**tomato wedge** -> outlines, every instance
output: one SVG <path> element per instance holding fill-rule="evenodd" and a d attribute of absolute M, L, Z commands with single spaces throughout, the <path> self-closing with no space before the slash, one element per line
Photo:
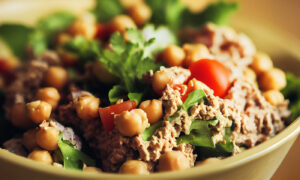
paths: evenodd
<path fill-rule="evenodd" d="M 217 60 L 206 59 L 202 59 L 198 61 L 197 61 L 190 66 L 189 68 L 191 72 L 191 77 L 193 77 L 202 82 L 212 89 L 214 90 L 214 94 L 215 96 L 224 97 L 226 94 L 231 85 L 230 79 L 231 71 Z"/>
<path fill-rule="evenodd" d="M 105 131 L 108 132 L 112 130 L 113 130 L 114 126 L 114 116 L 115 114 L 119 114 L 123 112 L 124 111 L 128 110 L 128 111 L 133 109 L 136 108 L 137 104 L 135 101 L 125 101 L 125 102 L 118 104 L 113 105 L 103 108 L 99 108 L 99 114 Z"/>

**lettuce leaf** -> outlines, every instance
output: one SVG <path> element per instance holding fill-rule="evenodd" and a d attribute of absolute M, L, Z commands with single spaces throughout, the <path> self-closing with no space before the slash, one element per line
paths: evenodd
<path fill-rule="evenodd" d="M 205 92 L 203 90 L 199 89 L 197 90 L 193 90 L 195 91 L 190 92 L 187 98 L 182 106 L 182 109 L 186 111 L 187 113 L 189 109 L 197 103 L 199 103 L 203 101 L 206 96 Z"/>
<path fill-rule="evenodd" d="M 300 93 L 299 89 L 300 85 L 300 78 L 298 77 L 297 77 L 291 73 L 287 73 L 286 76 L 287 83 L 286 87 L 282 90 L 284 97 L 290 101 L 289 107 L 292 114 L 291 115 L 289 123 L 291 123 L 300 116 Z"/>
<path fill-rule="evenodd" d="M 162 126 L 163 122 L 161 121 L 159 121 L 153 124 L 149 127 L 146 129 L 145 130 L 142 134 L 141 132 L 141 136 L 144 141 L 149 141 L 152 137 L 158 128 Z"/>
<path fill-rule="evenodd" d="M 59 135 L 58 144 L 59 150 L 56 151 L 57 154 L 59 154 L 59 156 L 63 158 L 63 163 L 65 168 L 68 169 L 82 170 L 83 167 L 83 163 L 89 166 L 95 166 L 95 160 L 93 160 L 93 159 L 82 152 L 74 148 L 72 144 L 67 141 L 62 139 L 63 134 L 62 133 Z"/>

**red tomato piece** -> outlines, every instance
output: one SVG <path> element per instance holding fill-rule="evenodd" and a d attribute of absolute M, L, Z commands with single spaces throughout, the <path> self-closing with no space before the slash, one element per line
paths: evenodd
<path fill-rule="evenodd" d="M 108 26 L 104 24 L 98 24 L 97 27 L 96 36 L 95 34 L 96 39 L 103 40 L 105 41 L 109 39 L 109 38 L 112 33 L 112 32 Z"/>
<path fill-rule="evenodd" d="M 180 93 L 181 97 L 181 100 L 184 102 L 187 97 L 188 93 L 188 89 L 187 85 L 183 84 L 176 84 L 172 86 L 172 89 L 176 90 Z"/>
<path fill-rule="evenodd" d="M 137 104 L 135 101 L 125 101 L 125 102 L 118 104 L 113 105 L 103 108 L 99 108 L 99 112 L 102 123 L 105 131 L 108 132 L 112 130 L 113 130 L 114 126 L 114 115 L 122 113 L 122 112 L 127 110 L 129 111 L 135 108 L 136 108 Z"/>
<path fill-rule="evenodd" d="M 215 96 L 224 97 L 226 94 L 231 85 L 230 79 L 231 71 L 217 60 L 206 59 L 202 59 L 198 61 L 197 61 L 190 66 L 189 68 L 191 72 L 191 76 L 202 82 L 212 89 L 214 90 L 214 94 Z"/>

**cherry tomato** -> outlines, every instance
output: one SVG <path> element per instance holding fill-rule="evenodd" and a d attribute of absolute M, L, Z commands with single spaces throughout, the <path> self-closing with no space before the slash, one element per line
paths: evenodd
<path fill-rule="evenodd" d="M 230 79 L 230 75 L 231 73 L 229 69 L 222 64 L 216 60 L 204 59 L 200 59 L 202 60 L 197 61 L 190 66 L 189 68 L 191 72 L 191 76 L 202 82 L 212 89 L 214 90 L 214 94 L 215 96 L 224 97 L 226 94 L 231 85 Z"/>
<path fill-rule="evenodd" d="M 119 114 L 124 111 L 128 110 L 129 111 L 135 108 L 136 108 L 137 104 L 135 101 L 125 101 L 125 102 L 118 104 L 113 105 L 103 108 L 99 108 L 99 112 L 102 123 L 105 131 L 108 132 L 112 130 L 113 130 L 114 126 L 114 116 L 115 114 Z"/>

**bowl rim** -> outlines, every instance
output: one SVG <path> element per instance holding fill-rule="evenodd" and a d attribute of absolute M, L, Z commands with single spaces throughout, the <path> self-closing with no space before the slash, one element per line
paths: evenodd
<path fill-rule="evenodd" d="M 148 175 L 142 175 L 138 176 L 134 175 L 122 175 L 114 173 L 105 173 L 101 174 L 97 173 L 89 173 L 73 170 L 67 170 L 63 168 L 55 167 L 47 165 L 37 162 L 31 160 L 12 153 L 6 150 L 0 148 L 0 159 L 17 165 L 29 170 L 34 171 L 38 171 L 45 174 L 54 174 L 58 177 L 62 177 L 66 176 L 70 178 L 94 179 L 105 178 L 117 179 L 118 178 L 127 179 L 131 179 L 139 177 L 144 179 L 163 178 L 170 178 L 170 176 L 177 178 L 186 178 L 191 177 L 197 175 L 206 176 L 216 172 L 221 172 L 242 165 L 259 158 L 262 156 L 275 150 L 284 144 L 288 141 L 297 136 L 300 132 L 300 117 L 282 131 L 273 137 L 266 141 L 252 148 L 242 152 L 234 156 L 229 157 L 219 162 L 211 164 L 203 165 L 200 167 L 196 167 L 181 171 L 155 173 Z"/>

